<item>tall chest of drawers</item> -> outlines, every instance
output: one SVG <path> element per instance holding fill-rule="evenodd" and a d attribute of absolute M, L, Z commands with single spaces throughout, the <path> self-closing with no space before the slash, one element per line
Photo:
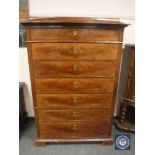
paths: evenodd
<path fill-rule="evenodd" d="M 26 29 L 26 40 L 27 44 L 32 88 L 34 107 L 37 134 L 36 143 L 38 145 L 44 145 L 49 142 L 74 142 L 101 141 L 105 144 L 110 144 L 112 141 L 111 133 L 112 127 L 112 121 L 116 96 L 120 62 L 121 48 L 122 50 L 123 30 L 126 25 L 116 20 L 84 18 L 67 18 L 66 18 L 32 19 L 28 22 L 23 23 Z"/>

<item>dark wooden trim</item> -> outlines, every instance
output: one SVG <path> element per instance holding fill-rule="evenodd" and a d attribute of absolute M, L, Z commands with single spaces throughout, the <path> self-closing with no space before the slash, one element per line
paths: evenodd
<path fill-rule="evenodd" d="M 46 27 L 48 28 L 57 27 L 61 28 L 59 27 L 74 27 L 78 28 L 76 27 L 87 28 L 98 28 L 111 29 L 115 28 L 116 29 L 121 29 L 119 28 L 125 29 L 123 28 L 127 26 L 122 26 L 121 24 L 115 25 L 106 24 L 102 24 L 86 23 L 87 24 L 80 23 L 82 24 L 78 23 L 40 23 L 26 22 L 28 23 L 21 22 L 21 24 L 25 25 L 23 26 L 27 26 L 30 27 L 28 26 L 39 27 Z"/>
<path fill-rule="evenodd" d="M 113 139 L 111 138 L 112 139 L 105 140 L 101 143 L 105 146 L 113 145 L 114 143 Z"/>
<path fill-rule="evenodd" d="M 123 28 L 129 25 L 124 23 L 123 23 L 118 20 L 120 19 L 108 18 L 109 19 L 101 18 L 96 18 L 80 17 L 54 17 L 48 18 L 34 17 L 30 17 L 29 20 L 21 21 L 22 24 L 26 26 L 55 26 L 59 25 L 68 26 L 98 26 L 102 26 L 106 25 L 106 27 L 115 27 Z"/>
<path fill-rule="evenodd" d="M 35 141 L 35 146 L 46 146 L 46 143 L 67 143 L 65 142 L 70 143 L 70 142 L 73 143 L 78 143 L 78 142 L 82 143 L 85 142 L 83 143 L 94 142 L 92 143 L 97 142 L 102 142 L 103 145 L 113 145 L 113 139 L 112 137 L 109 137 L 105 138 L 100 138 L 96 139 L 98 138 L 94 139 L 93 138 L 87 139 L 81 139 L 83 138 L 79 139 L 81 138 L 77 139 L 41 139 L 37 138 Z"/>

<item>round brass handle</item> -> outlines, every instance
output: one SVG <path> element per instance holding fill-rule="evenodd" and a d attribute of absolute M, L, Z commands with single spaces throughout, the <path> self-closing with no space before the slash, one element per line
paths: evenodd
<path fill-rule="evenodd" d="M 73 50 L 75 51 L 79 51 L 81 49 L 78 47 L 74 47 Z"/>
<path fill-rule="evenodd" d="M 80 48 L 79 47 L 75 47 L 74 46 L 73 51 L 74 56 L 77 56 L 80 50 Z"/>
<path fill-rule="evenodd" d="M 72 99 L 73 103 L 77 103 L 78 101 L 77 102 L 77 97 L 73 97 Z"/>
<path fill-rule="evenodd" d="M 78 81 L 74 81 L 73 84 L 73 88 L 75 89 L 79 87 L 79 82 Z"/>
<path fill-rule="evenodd" d="M 78 125 L 74 124 L 72 125 L 71 125 L 73 129 L 76 129 L 78 127 L 76 126 Z"/>
<path fill-rule="evenodd" d="M 72 112 L 72 115 L 76 117 L 77 115 L 77 113 L 76 112 Z"/>
<path fill-rule="evenodd" d="M 77 36 L 78 34 L 78 32 L 76 30 L 72 32 L 73 37 L 74 36 Z"/>

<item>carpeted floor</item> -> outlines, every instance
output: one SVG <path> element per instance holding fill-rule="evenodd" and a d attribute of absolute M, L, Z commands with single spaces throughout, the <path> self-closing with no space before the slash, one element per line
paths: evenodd
<path fill-rule="evenodd" d="M 20 130 L 20 135 L 19 148 L 20 146 L 19 152 L 20 150 L 20 155 L 134 155 L 135 149 L 135 142 L 134 144 L 135 139 L 134 134 L 131 134 L 130 132 L 131 138 L 131 149 L 129 150 L 122 150 L 124 151 L 119 150 L 115 150 L 114 145 L 110 146 L 104 146 L 99 143 L 92 144 L 79 144 L 73 143 L 75 144 L 64 144 L 66 143 L 60 144 L 49 144 L 45 147 L 36 147 L 33 145 L 35 137 L 35 133 L 34 120 L 29 120 L 27 124 L 26 123 L 22 130 Z M 123 132 L 119 132 L 114 126 L 113 129 L 113 136 L 116 134 L 125 133 Z"/>

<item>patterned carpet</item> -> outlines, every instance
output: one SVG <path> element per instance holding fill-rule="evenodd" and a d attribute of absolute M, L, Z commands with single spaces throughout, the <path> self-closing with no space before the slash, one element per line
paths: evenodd
<path fill-rule="evenodd" d="M 115 150 L 115 149 L 114 145 L 110 146 L 104 146 L 99 143 L 93 143 L 95 144 L 90 143 L 88 144 L 84 143 L 84 144 L 79 143 L 69 144 L 49 144 L 45 147 L 36 147 L 33 145 L 35 137 L 35 134 L 34 119 L 30 120 L 26 123 L 22 130 L 20 130 L 20 139 L 19 144 L 20 150 L 19 148 L 20 155 L 134 155 L 135 149 L 135 135 L 130 133 L 131 137 L 131 149 L 129 150 L 122 150 L 124 151 L 119 150 Z M 113 129 L 113 136 L 116 134 L 125 133 L 123 132 L 119 132 L 114 126 Z"/>

